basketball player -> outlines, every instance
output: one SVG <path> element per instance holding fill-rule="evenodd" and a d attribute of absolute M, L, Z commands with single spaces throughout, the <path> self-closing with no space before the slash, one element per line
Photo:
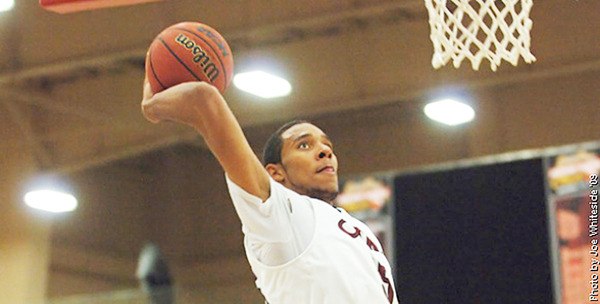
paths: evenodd
<path fill-rule="evenodd" d="M 142 106 L 143 115 L 151 122 L 172 121 L 190 126 L 200 134 L 224 170 L 231 198 L 241 220 L 246 254 L 256 278 L 256 284 L 268 302 L 273 304 L 308 303 L 398 303 L 389 263 L 383 254 L 381 244 L 367 226 L 331 204 L 338 192 L 338 165 L 332 142 L 322 130 L 307 122 L 297 121 L 285 125 L 272 135 L 265 146 L 264 165 L 260 162 L 249 145 L 236 119 L 222 96 L 215 87 L 203 82 L 183 83 L 153 95 L 146 78 Z"/>

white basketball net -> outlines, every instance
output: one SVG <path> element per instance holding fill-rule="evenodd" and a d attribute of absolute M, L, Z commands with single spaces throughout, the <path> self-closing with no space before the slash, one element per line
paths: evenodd
<path fill-rule="evenodd" d="M 526 63 L 530 63 L 536 60 L 530 51 L 530 31 L 533 25 L 529 15 L 534 0 L 424 0 L 429 14 L 429 22 L 431 29 L 430 37 L 434 46 L 434 54 L 432 60 L 433 67 L 438 69 L 452 59 L 455 68 L 459 67 L 463 59 L 468 58 L 471 62 L 474 70 L 478 70 L 481 62 L 484 58 L 490 61 L 491 68 L 494 72 L 503 59 L 516 66 L 521 55 Z"/>

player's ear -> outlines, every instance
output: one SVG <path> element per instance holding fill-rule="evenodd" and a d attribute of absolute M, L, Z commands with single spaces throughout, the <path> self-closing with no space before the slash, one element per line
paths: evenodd
<path fill-rule="evenodd" d="M 282 184 L 285 180 L 285 172 L 280 164 L 274 164 L 270 163 L 265 166 L 265 168 L 270 176 L 276 181 Z"/>

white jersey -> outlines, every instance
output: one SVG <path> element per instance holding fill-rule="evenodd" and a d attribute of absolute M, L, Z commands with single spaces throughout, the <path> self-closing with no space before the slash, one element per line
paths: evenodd
<path fill-rule="evenodd" d="M 246 254 L 256 278 L 256 285 L 269 303 L 274 304 L 307 303 L 367 303 L 372 304 L 398 303 L 389 263 L 383 253 L 381 244 L 368 227 L 341 209 L 335 208 L 323 201 L 300 195 L 271 179 L 271 195 L 264 203 L 257 197 L 251 195 L 227 179 L 230 194 L 237 212 L 242 222 Z"/>

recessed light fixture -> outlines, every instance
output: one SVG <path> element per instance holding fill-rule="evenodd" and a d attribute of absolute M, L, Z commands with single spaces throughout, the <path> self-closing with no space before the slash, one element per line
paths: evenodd
<path fill-rule="evenodd" d="M 14 0 L 0 0 L 0 12 L 8 11 L 12 9 L 14 6 Z"/>
<path fill-rule="evenodd" d="M 280 77 L 258 70 L 259 71 L 254 71 L 239 73 L 234 76 L 233 83 L 238 89 L 263 98 L 274 98 L 289 95 L 292 88 L 288 81 Z"/>
<path fill-rule="evenodd" d="M 473 108 L 466 104 L 452 99 L 445 99 L 427 104 L 424 108 L 424 112 L 430 119 L 452 126 L 461 124 L 472 121 L 475 115 Z"/>
<path fill-rule="evenodd" d="M 24 200 L 26 204 L 32 208 L 55 213 L 69 212 L 75 210 L 77 206 L 77 199 L 71 194 L 51 189 L 42 189 L 38 190 L 34 190 L 30 191 L 24 195 Z"/>

